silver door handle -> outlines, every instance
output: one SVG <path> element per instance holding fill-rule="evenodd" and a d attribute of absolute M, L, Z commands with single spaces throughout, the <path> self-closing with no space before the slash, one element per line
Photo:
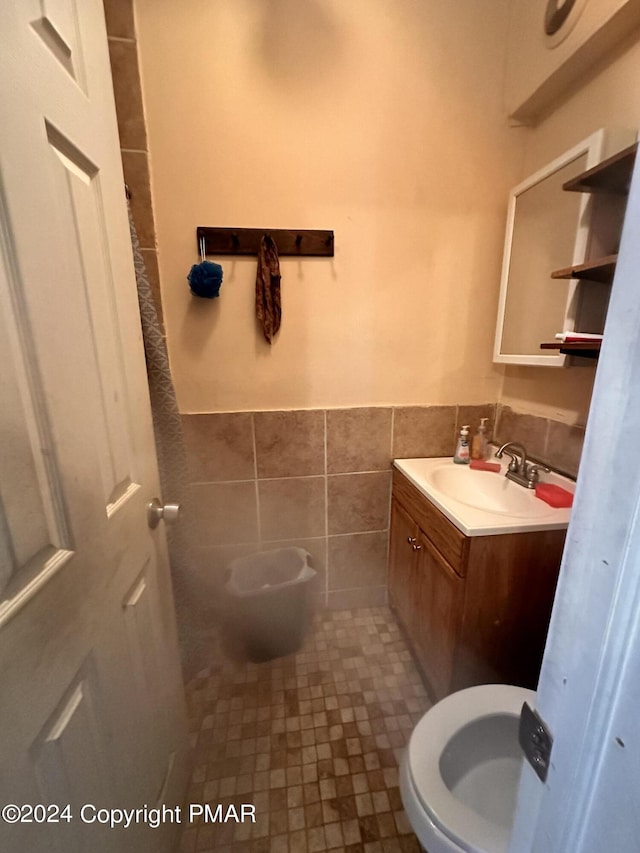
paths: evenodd
<path fill-rule="evenodd" d="M 147 505 L 147 516 L 148 526 L 154 530 L 162 519 L 168 524 L 172 524 L 176 522 L 179 516 L 180 508 L 180 504 L 176 503 L 169 503 L 162 505 L 158 498 L 153 498 Z"/>

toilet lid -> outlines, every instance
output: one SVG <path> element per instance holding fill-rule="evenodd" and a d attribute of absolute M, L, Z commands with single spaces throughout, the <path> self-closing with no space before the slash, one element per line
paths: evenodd
<path fill-rule="evenodd" d="M 523 702 L 533 703 L 535 699 L 534 691 L 508 685 L 481 685 L 456 692 L 439 702 L 423 716 L 413 731 L 407 750 L 408 767 L 414 787 L 422 806 L 439 829 L 464 850 L 474 853 L 506 853 L 510 834 L 510 830 L 482 816 L 454 796 L 444 783 L 440 770 L 440 758 L 443 748 L 460 729 L 480 717 L 506 713 L 519 717 Z"/>

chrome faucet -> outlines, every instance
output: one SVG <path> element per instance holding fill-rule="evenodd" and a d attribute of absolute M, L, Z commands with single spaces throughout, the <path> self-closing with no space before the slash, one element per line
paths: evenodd
<path fill-rule="evenodd" d="M 510 457 L 508 469 L 505 476 L 509 479 L 529 489 L 534 489 L 539 480 L 539 472 L 542 470 L 548 473 L 550 469 L 541 464 L 528 464 L 526 457 L 526 450 L 522 444 L 511 442 L 506 442 L 495 453 L 496 458 L 501 459 L 505 453 Z"/>

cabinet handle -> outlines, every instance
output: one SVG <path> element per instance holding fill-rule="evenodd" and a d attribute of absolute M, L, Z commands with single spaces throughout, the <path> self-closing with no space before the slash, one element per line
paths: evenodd
<path fill-rule="evenodd" d="M 415 544 L 415 543 L 416 542 L 412 543 L 412 548 L 414 552 L 422 550 L 422 545 Z"/>
<path fill-rule="evenodd" d="M 408 544 L 415 546 L 416 541 L 417 541 L 415 537 L 409 536 L 408 535 L 407 540 Z"/>

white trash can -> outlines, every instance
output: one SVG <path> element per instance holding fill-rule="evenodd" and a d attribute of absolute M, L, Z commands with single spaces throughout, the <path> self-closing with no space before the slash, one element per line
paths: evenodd
<path fill-rule="evenodd" d="M 228 600 L 227 626 L 236 641 L 242 645 L 245 656 L 251 661 L 260 662 L 293 653 L 299 649 L 307 632 L 312 616 L 311 583 L 317 572 L 309 564 L 310 554 L 302 548 L 289 547 L 254 554 L 231 561 L 226 573 L 225 589 Z"/>

